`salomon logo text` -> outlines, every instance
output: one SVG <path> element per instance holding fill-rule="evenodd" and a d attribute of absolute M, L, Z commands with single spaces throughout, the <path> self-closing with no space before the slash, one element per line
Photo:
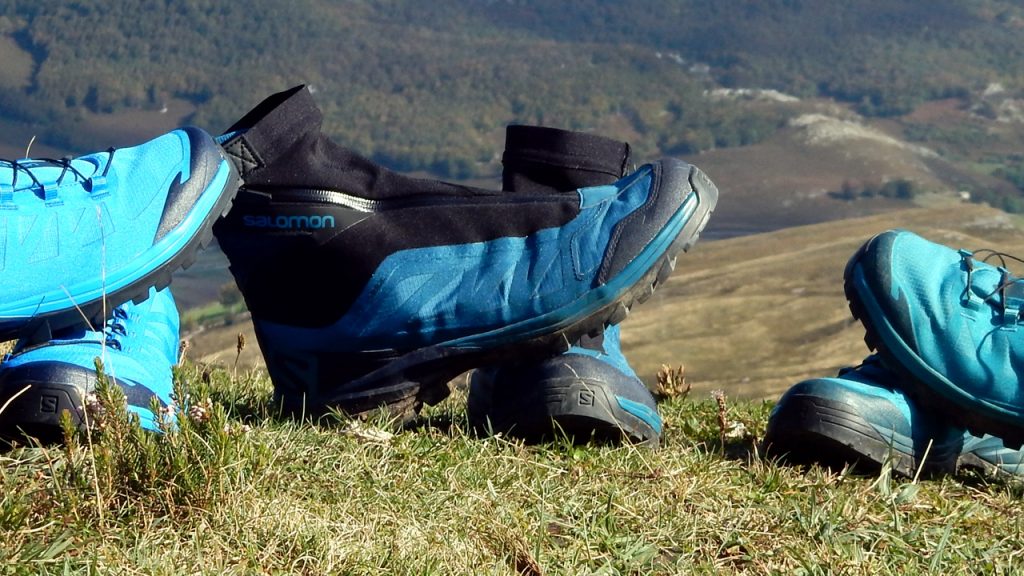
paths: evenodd
<path fill-rule="evenodd" d="M 273 216 L 263 216 L 245 215 L 243 218 L 243 224 L 248 227 L 265 228 L 292 229 L 314 229 L 335 228 L 335 220 L 333 216 L 327 215 L 326 216 L 314 215 L 309 216 L 303 215 L 295 215 L 289 216 L 283 215 Z"/>

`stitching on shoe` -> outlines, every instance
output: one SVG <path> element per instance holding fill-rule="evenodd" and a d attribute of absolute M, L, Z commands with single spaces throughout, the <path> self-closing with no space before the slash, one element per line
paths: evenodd
<path fill-rule="evenodd" d="M 250 145 L 245 141 L 244 137 L 239 137 L 225 146 L 224 148 L 226 152 L 230 157 L 236 168 L 243 177 L 248 174 L 257 169 L 265 166 L 264 162 Z"/>
<path fill-rule="evenodd" d="M 604 256 L 592 266 L 584 269 L 580 247 L 580 238 L 585 234 L 590 232 L 591 227 L 597 225 L 599 216 L 604 216 L 607 211 L 600 213 L 594 212 L 588 217 L 586 222 L 573 232 L 570 238 L 570 252 L 572 265 L 574 274 L 577 280 L 581 281 L 585 279 L 586 275 L 599 267 L 604 259 Z"/>
<path fill-rule="evenodd" d="M 614 255 L 617 250 L 623 234 L 633 221 L 640 219 L 646 219 L 648 213 L 654 210 L 661 194 L 662 182 L 662 167 L 660 163 L 652 164 L 651 175 L 651 185 L 652 191 L 651 195 L 641 207 L 621 220 L 614 228 L 605 253 L 597 278 L 601 284 L 606 283 L 614 260 Z"/>

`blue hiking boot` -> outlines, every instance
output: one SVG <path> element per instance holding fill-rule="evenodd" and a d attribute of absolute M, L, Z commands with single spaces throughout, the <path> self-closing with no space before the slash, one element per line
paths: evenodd
<path fill-rule="evenodd" d="M 114 309 L 102 332 L 79 327 L 66 329 L 45 344 L 24 346 L 22 342 L 0 365 L 0 435 L 8 439 L 26 435 L 49 443 L 62 439 L 60 416 L 66 409 L 76 425 L 83 425 L 89 415 L 84 412 L 97 383 L 95 358 L 101 359 L 105 375 L 125 393 L 129 411 L 137 415 L 143 428 L 157 432 L 167 416 L 154 414 L 150 409 L 153 398 L 163 409 L 171 405 L 173 388 L 172 366 L 177 364 L 179 316 L 169 289 L 154 291 L 140 304 L 128 302 Z"/>
<path fill-rule="evenodd" d="M 519 194 L 473 188 L 397 175 L 332 142 L 320 132 L 322 116 L 308 91 L 300 87 L 268 98 L 229 130 L 222 142 L 246 181 L 231 212 L 214 229 L 249 308 L 278 398 L 287 411 L 316 414 L 336 406 L 353 415 L 383 407 L 404 417 L 424 403 L 434 403 L 447 396 L 446 382 L 467 370 L 514 355 L 561 353 L 580 337 L 621 321 L 635 303 L 645 300 L 672 271 L 675 255 L 693 245 L 717 201 L 717 190 L 699 169 L 672 158 L 648 165 L 611 185 L 585 188 L 571 194 Z"/>
<path fill-rule="evenodd" d="M 629 366 L 621 350 L 618 327 L 614 326 L 596 337 L 584 336 L 565 353 L 551 358 L 528 360 L 481 368 L 474 372 L 470 381 L 468 412 L 470 421 L 479 433 L 500 432 L 532 442 L 551 439 L 563 435 L 582 442 L 590 440 L 612 443 L 627 441 L 655 446 L 659 444 L 662 423 L 653 397 Z M 612 184 L 624 176 L 630 162 L 630 148 L 628 144 L 599 136 L 545 127 L 514 125 L 507 128 L 503 164 L 503 191 L 547 194 L 586 187 Z"/>
<path fill-rule="evenodd" d="M 228 209 L 238 185 L 236 173 L 213 138 L 197 128 L 179 129 L 134 148 L 114 149 L 72 159 L 54 160 L 44 159 L 0 160 L 0 274 L 5 279 L 0 287 L 0 341 L 31 334 L 35 340 L 46 340 L 55 332 L 88 319 L 94 327 L 102 324 L 105 314 L 124 301 L 144 298 L 151 287 L 166 287 L 174 270 L 192 263 L 198 250 L 212 240 L 212 223 Z"/>
<path fill-rule="evenodd" d="M 654 398 L 630 367 L 621 351 L 618 325 L 606 329 L 600 338 L 585 338 L 566 353 L 545 359 L 478 369 L 473 372 L 470 381 L 468 412 L 470 422 L 478 432 L 486 434 L 499 432 L 531 442 L 550 440 L 563 435 L 578 442 L 594 441 L 612 443 L 625 441 L 657 447 L 663 426 Z"/>
<path fill-rule="evenodd" d="M 845 271 L 845 289 L 854 315 L 864 323 L 869 347 L 876 348 L 888 366 L 906 373 L 903 389 L 923 407 L 940 412 L 978 434 L 988 433 L 1004 439 L 1008 446 L 1019 448 L 1024 440 L 1024 395 L 1022 385 L 1024 370 L 1024 332 L 1020 311 L 1024 303 L 1024 284 L 1002 266 L 994 266 L 980 259 L 984 254 L 952 249 L 929 241 L 905 230 L 892 230 L 873 237 L 850 259 Z M 1004 259 L 1004 255 L 988 253 L 989 257 Z"/>
<path fill-rule="evenodd" d="M 920 408 L 899 389 L 905 380 L 883 366 L 877 356 L 869 356 L 861 366 L 841 370 L 837 377 L 813 379 L 798 383 L 785 393 L 771 413 L 765 439 L 765 453 L 793 462 L 807 464 L 816 463 L 837 468 L 854 464 L 858 469 L 876 471 L 887 461 L 895 472 L 911 478 L 920 470 L 924 474 L 953 473 L 959 468 L 968 467 L 1023 476 L 1022 451 L 1007 449 L 1000 439 L 992 436 L 976 437 L 963 429 L 949 424 L 939 415 Z"/>

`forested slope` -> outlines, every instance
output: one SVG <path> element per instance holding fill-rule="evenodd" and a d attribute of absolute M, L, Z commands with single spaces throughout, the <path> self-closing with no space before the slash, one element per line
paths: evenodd
<path fill-rule="evenodd" d="M 73 151 L 96 147 L 86 132 L 73 130 L 82 113 L 161 107 L 173 97 L 196 105 L 191 121 L 212 130 L 223 128 L 266 94 L 302 82 L 312 83 L 327 114 L 328 131 L 352 147 L 403 169 L 427 169 L 449 176 L 470 176 L 493 164 L 502 126 L 510 122 L 530 122 L 601 131 L 636 141 L 642 153 L 685 153 L 757 142 L 783 122 L 777 111 L 704 97 L 706 90 L 722 86 L 772 88 L 802 96 L 825 96 L 851 102 L 865 115 L 899 115 L 927 100 L 952 96 L 968 100 L 994 81 L 1019 92 L 1024 74 L 1024 9 L 1008 0 L 869 0 L 853 3 L 813 0 L 656 1 L 652 0 L 549 2 L 542 0 L 354 0 L 342 2 L 319 0 L 220 2 L 212 0 L 110 1 L 0 0 L 0 55 L 5 72 L 0 80 L 0 116 L 41 127 L 41 137 Z"/>

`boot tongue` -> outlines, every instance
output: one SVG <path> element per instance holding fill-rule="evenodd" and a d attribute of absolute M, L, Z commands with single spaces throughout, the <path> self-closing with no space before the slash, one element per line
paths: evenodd
<path fill-rule="evenodd" d="M 281 170 L 274 166 L 295 158 L 295 148 L 306 148 L 319 137 L 323 116 L 307 87 L 300 85 L 268 97 L 233 125 L 218 139 L 230 157 L 247 184 L 271 184 L 282 177 Z"/>

